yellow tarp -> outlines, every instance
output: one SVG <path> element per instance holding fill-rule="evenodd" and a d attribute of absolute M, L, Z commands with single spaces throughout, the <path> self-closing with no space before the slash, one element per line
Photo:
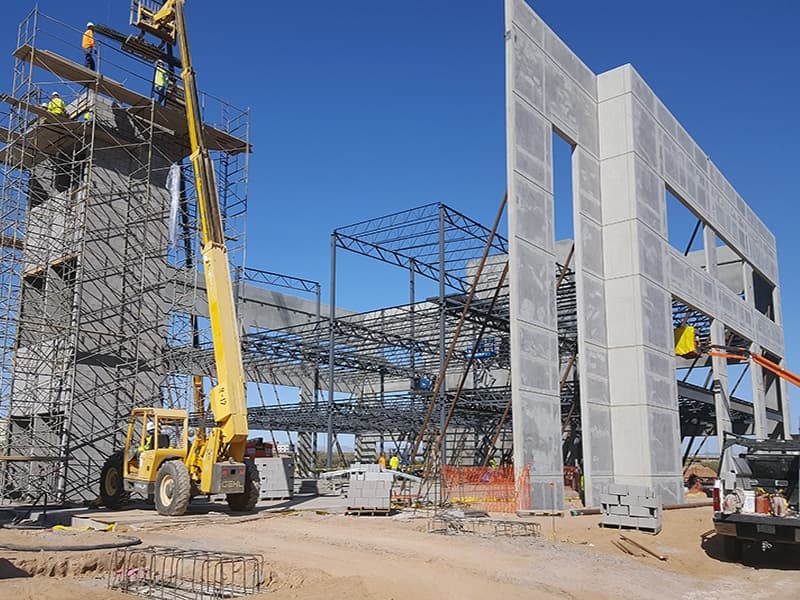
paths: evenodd
<path fill-rule="evenodd" d="M 675 349 L 675 354 L 679 356 L 693 356 L 697 354 L 695 331 L 694 326 L 682 326 L 675 329 L 674 333 Z"/>

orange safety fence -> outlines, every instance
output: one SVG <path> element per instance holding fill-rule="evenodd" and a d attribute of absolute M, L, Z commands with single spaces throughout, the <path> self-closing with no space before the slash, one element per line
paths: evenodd
<path fill-rule="evenodd" d="M 529 510 L 531 502 L 530 497 L 529 468 L 524 466 L 521 474 L 515 478 L 514 466 L 488 467 L 463 467 L 444 465 L 442 471 L 444 495 L 445 500 L 450 503 L 467 505 L 474 509 L 492 512 L 514 513 L 519 510 Z"/>

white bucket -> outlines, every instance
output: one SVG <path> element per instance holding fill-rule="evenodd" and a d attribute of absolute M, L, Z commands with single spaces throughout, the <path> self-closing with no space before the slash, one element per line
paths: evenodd
<path fill-rule="evenodd" d="M 755 513 L 756 508 L 755 505 L 755 490 L 744 490 L 744 503 L 742 509 L 742 513 Z"/>

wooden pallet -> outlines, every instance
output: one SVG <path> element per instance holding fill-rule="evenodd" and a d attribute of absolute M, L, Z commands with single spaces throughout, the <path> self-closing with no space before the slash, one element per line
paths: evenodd
<path fill-rule="evenodd" d="M 362 516 L 388 516 L 391 512 L 390 508 L 386 509 L 365 507 L 347 507 L 345 514 L 351 515 Z"/>
<path fill-rule="evenodd" d="M 653 535 L 657 535 L 663 529 L 660 527 L 656 528 L 652 528 L 633 526 L 610 524 L 606 524 L 600 523 L 601 528 L 638 531 L 649 534 Z"/>

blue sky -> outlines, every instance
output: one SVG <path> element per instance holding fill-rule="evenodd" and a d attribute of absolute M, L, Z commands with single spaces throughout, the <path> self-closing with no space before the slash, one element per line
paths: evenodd
<path fill-rule="evenodd" d="M 220 10 L 218 3 L 187 1 L 193 57 L 202 88 L 252 110 L 249 245 L 249 265 L 322 281 L 327 297 L 330 233 L 337 226 L 429 202 L 442 201 L 489 225 L 505 188 L 504 27 L 502 0 L 413 0 L 394 4 L 364 0 L 284 2 L 240 1 Z M 635 1 L 565 2 L 548 0 L 531 5 L 594 72 L 601 72 L 630 61 L 778 238 L 788 366 L 800 372 L 800 317 L 794 309 L 800 290 L 797 189 L 792 174 L 798 172 L 800 121 L 797 116 L 800 3 L 698 2 L 679 0 L 664 4 Z M 382 270 L 363 259 L 343 258 L 338 296 L 342 305 L 361 310 L 405 301 L 405 274 Z M 41 0 L 40 10 L 81 28 L 89 19 L 126 29 L 128 0 Z M 9 90 L 16 25 L 34 3 L 20 0 L 5 5 L 0 35 L 6 49 L 0 71 L 3 88 Z M 377 275 L 385 275 L 386 284 L 374 285 Z M 795 402 L 793 430 L 800 412 Z"/>

